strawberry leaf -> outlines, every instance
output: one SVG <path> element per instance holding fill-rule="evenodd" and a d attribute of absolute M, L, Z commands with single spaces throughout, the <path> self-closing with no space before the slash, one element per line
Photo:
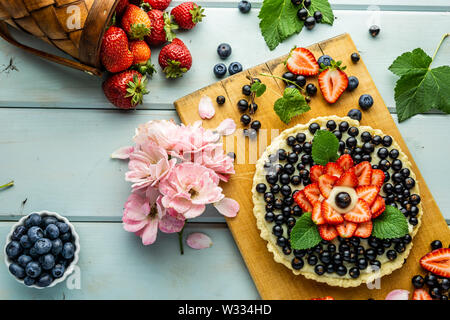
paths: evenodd
<path fill-rule="evenodd" d="M 311 155 L 315 164 L 326 165 L 327 163 L 336 161 L 338 158 L 339 141 L 333 133 L 327 130 L 318 130 L 315 134 L 313 139 Z"/>
<path fill-rule="evenodd" d="M 274 109 L 276 113 L 284 123 L 288 124 L 292 118 L 296 116 L 304 113 L 310 110 L 310 108 L 305 99 L 303 95 L 297 89 L 293 88 L 286 88 L 284 92 L 283 97 L 277 100 L 274 105 Z"/>
<path fill-rule="evenodd" d="M 373 220 L 373 225 L 372 236 L 381 239 L 388 239 L 397 238 L 405 236 L 409 232 L 408 223 L 404 215 L 396 208 L 392 206 L 387 205 L 385 210 L 380 216 Z"/>
<path fill-rule="evenodd" d="M 292 249 L 301 250 L 308 249 L 313 247 L 320 243 L 322 239 L 317 228 L 316 224 L 312 221 L 311 217 L 311 213 L 306 212 L 298 219 L 290 234 L 290 240 Z"/>

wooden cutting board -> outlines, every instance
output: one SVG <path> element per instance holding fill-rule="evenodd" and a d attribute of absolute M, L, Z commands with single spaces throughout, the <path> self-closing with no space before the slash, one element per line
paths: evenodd
<path fill-rule="evenodd" d="M 245 146 L 239 143 L 231 144 L 229 138 L 225 140 L 227 151 L 233 150 L 237 154 L 236 173 L 223 187 L 226 195 L 238 201 L 241 209 L 237 217 L 226 220 L 260 294 L 263 299 L 307 299 L 329 295 L 333 296 L 337 299 L 384 299 L 387 293 L 394 289 L 402 288 L 413 291 L 410 278 L 416 274 L 425 274 L 419 264 L 419 259 L 430 250 L 431 240 L 440 239 L 446 247 L 450 242 L 450 234 L 449 229 L 383 100 L 362 60 L 355 64 L 351 63 L 350 54 L 358 51 L 348 33 L 333 38 L 308 47 L 316 57 L 327 54 L 347 65 L 346 74 L 356 76 L 359 80 L 359 86 L 354 92 L 345 92 L 335 104 L 331 105 L 324 100 L 319 91 L 310 103 L 311 111 L 293 119 L 289 125 L 283 124 L 273 110 L 274 103 L 282 94 L 284 87 L 282 81 L 259 75 L 263 73 L 281 76 L 286 70 L 284 63 L 286 56 L 281 57 L 234 75 L 177 100 L 174 104 L 183 123 L 188 124 L 200 119 L 198 112 L 198 104 L 201 97 L 206 94 L 214 101 L 217 96 L 222 95 L 226 97 L 226 102 L 222 107 L 215 104 L 216 114 L 213 119 L 203 121 L 203 125 L 208 128 L 215 128 L 223 119 L 230 118 L 235 120 L 241 130 L 237 131 L 236 137 L 242 134 L 243 127 L 239 120 L 241 115 L 236 106 L 237 102 L 244 97 L 241 90 L 242 86 L 248 83 L 247 75 L 260 78 L 267 86 L 266 94 L 256 100 L 259 107 L 254 118 L 262 122 L 262 129 L 277 129 L 281 131 L 296 124 L 308 122 L 311 118 L 330 115 L 345 116 L 349 109 L 357 107 L 359 96 L 364 93 L 371 94 L 375 102 L 371 110 L 363 112 L 361 124 L 378 128 L 390 135 L 397 141 L 410 160 L 419 183 L 424 213 L 421 227 L 413 242 L 414 246 L 404 266 L 390 275 L 382 278 L 378 289 L 370 289 L 364 284 L 356 288 L 345 288 L 333 287 L 297 276 L 284 266 L 275 262 L 266 247 L 266 241 L 260 238 L 254 215 L 251 191 L 256 159 L 254 153 L 247 151 L 258 148 L 257 159 L 272 138 L 269 132 L 267 144 L 262 136 L 258 137 L 261 141 L 245 139 Z M 307 80 L 317 85 L 317 77 Z"/>

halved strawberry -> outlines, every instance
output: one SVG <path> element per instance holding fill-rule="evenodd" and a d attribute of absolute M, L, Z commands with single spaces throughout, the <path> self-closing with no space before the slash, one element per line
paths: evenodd
<path fill-rule="evenodd" d="M 342 174 L 338 180 L 336 181 L 335 186 L 343 186 L 355 188 L 358 184 L 358 179 L 352 169 L 350 169 Z"/>
<path fill-rule="evenodd" d="M 348 238 L 353 236 L 355 231 L 356 230 L 358 225 L 355 223 L 344 221 L 344 222 L 336 226 L 336 229 L 341 237 L 344 238 Z"/>
<path fill-rule="evenodd" d="M 294 193 L 293 197 L 295 202 L 298 204 L 303 211 L 304 212 L 312 212 L 313 207 L 308 200 L 305 195 L 304 190 L 302 190 Z"/>
<path fill-rule="evenodd" d="M 349 170 L 354 164 L 352 157 L 348 154 L 341 155 L 340 158 L 335 162 L 345 171 Z"/>
<path fill-rule="evenodd" d="M 310 178 L 312 182 L 317 182 L 320 176 L 324 173 L 325 169 L 325 167 L 321 165 L 315 165 L 311 167 L 310 172 Z"/>
<path fill-rule="evenodd" d="M 335 103 L 347 88 L 348 84 L 348 78 L 346 74 L 343 70 L 346 67 L 341 67 L 340 64 L 342 62 L 336 62 L 332 61 L 330 66 L 325 67 L 325 69 L 320 72 L 318 79 L 318 83 L 324 98 L 328 103 Z"/>
<path fill-rule="evenodd" d="M 372 221 L 368 221 L 363 223 L 358 224 L 358 225 L 354 233 L 354 236 L 362 238 L 369 238 L 372 232 L 373 225 Z"/>
<path fill-rule="evenodd" d="M 322 215 L 326 222 L 330 224 L 339 224 L 345 221 L 344 220 L 342 216 L 342 215 L 335 211 L 330 205 L 327 201 L 322 201 L 321 209 L 322 211 Z"/>
<path fill-rule="evenodd" d="M 319 66 L 312 52 L 305 48 L 295 48 L 291 50 L 288 58 L 285 63 L 288 70 L 294 74 L 299 75 L 310 76 L 317 75 L 319 71 Z"/>
<path fill-rule="evenodd" d="M 332 162 L 328 162 L 325 168 L 325 173 L 332 176 L 340 177 L 344 172 L 344 171 L 341 166 L 340 166 L 336 163 Z"/>
<path fill-rule="evenodd" d="M 385 176 L 384 172 L 382 170 L 378 169 L 374 169 L 372 170 L 371 185 L 378 186 L 376 187 L 381 188 L 384 182 Z"/>
<path fill-rule="evenodd" d="M 318 203 L 321 194 L 320 191 L 318 184 L 319 183 L 313 183 L 308 185 L 303 189 L 306 197 L 311 204 L 314 205 L 317 201 Z"/>
<path fill-rule="evenodd" d="M 380 196 L 378 195 L 375 200 L 371 207 L 372 217 L 372 218 L 376 218 L 377 217 L 383 213 L 385 209 L 385 203 L 384 199 Z"/>
<path fill-rule="evenodd" d="M 379 190 L 376 186 L 372 186 L 368 185 L 369 186 L 361 186 L 356 188 L 356 192 L 359 198 L 361 198 L 366 201 L 369 206 L 371 206 L 377 197 L 379 192 Z"/>
<path fill-rule="evenodd" d="M 441 248 L 432 251 L 421 258 L 420 263 L 423 268 L 435 274 L 446 278 L 450 278 L 450 248 Z"/>
<path fill-rule="evenodd" d="M 321 176 L 320 176 L 318 181 L 318 185 L 321 193 L 325 198 L 328 198 L 332 189 L 334 184 L 338 178 L 339 177 L 328 175 L 329 174 L 325 174 Z"/>
<path fill-rule="evenodd" d="M 432 300 L 432 298 L 429 294 L 425 289 L 415 289 L 413 293 L 412 300 Z"/>
<path fill-rule="evenodd" d="M 322 238 L 323 239 L 329 241 L 330 241 L 334 239 L 338 236 L 338 233 L 334 226 L 325 224 L 326 225 L 322 225 L 318 226 L 319 233 Z"/>
<path fill-rule="evenodd" d="M 329 296 L 324 296 L 326 297 L 318 298 L 313 298 L 310 300 L 335 300 L 333 297 Z"/>
<path fill-rule="evenodd" d="M 347 221 L 358 223 L 366 222 L 371 220 L 372 216 L 372 214 L 369 206 L 366 201 L 362 199 L 358 199 L 356 204 L 355 207 L 344 215 L 344 219 Z"/>
<path fill-rule="evenodd" d="M 358 185 L 360 186 L 369 185 L 371 184 L 372 170 L 371 164 L 367 161 L 365 161 L 358 164 L 354 167 L 354 171 L 356 175 L 358 178 Z"/>
<path fill-rule="evenodd" d="M 326 222 L 322 215 L 321 208 L 321 202 L 316 202 L 316 203 L 313 208 L 312 213 L 312 221 L 317 225 L 321 225 L 326 223 Z"/>

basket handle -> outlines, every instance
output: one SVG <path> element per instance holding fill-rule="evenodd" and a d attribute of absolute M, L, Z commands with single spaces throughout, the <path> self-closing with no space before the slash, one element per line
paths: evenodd
<path fill-rule="evenodd" d="M 83 71 L 89 74 L 101 77 L 102 73 L 99 69 L 65 58 L 44 52 L 24 45 L 15 40 L 11 35 L 5 22 L 0 22 L 0 37 L 2 38 L 11 44 L 24 50 L 30 53 L 45 59 L 53 62 L 59 64 Z"/>

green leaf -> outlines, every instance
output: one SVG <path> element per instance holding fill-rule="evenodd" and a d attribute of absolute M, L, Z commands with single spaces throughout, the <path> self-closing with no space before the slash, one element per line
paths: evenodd
<path fill-rule="evenodd" d="M 254 92 L 256 96 L 256 97 L 260 97 L 266 90 L 266 85 L 260 82 L 257 81 L 253 83 L 251 87 L 251 92 Z"/>
<path fill-rule="evenodd" d="M 380 216 L 373 220 L 373 225 L 372 236 L 381 239 L 389 239 L 402 237 L 409 233 L 408 223 L 404 215 L 396 208 L 388 205 L 385 210 Z"/>
<path fill-rule="evenodd" d="M 322 239 L 320 236 L 317 226 L 311 219 L 311 213 L 306 212 L 297 220 L 295 225 L 292 230 L 290 236 L 291 248 L 298 250 L 308 249 L 313 247 L 320 243 Z"/>
<path fill-rule="evenodd" d="M 305 99 L 303 95 L 297 89 L 293 88 L 286 88 L 284 92 L 283 97 L 277 100 L 274 105 L 274 109 L 276 113 L 284 123 L 288 124 L 292 118 L 296 116 L 304 113 L 310 110 L 310 108 Z"/>
<path fill-rule="evenodd" d="M 327 1 L 329 0 L 312 0 L 310 7 L 309 6 L 308 11 L 312 14 L 316 11 L 321 11 L 323 16 L 321 23 L 327 23 L 325 24 L 333 25 L 334 21 L 334 15 L 329 2 Z"/>
<path fill-rule="evenodd" d="M 313 139 L 312 148 L 312 156 L 314 163 L 322 165 L 326 165 L 327 163 L 336 161 L 338 158 L 339 141 L 333 133 L 327 130 L 318 130 L 315 134 Z"/>
<path fill-rule="evenodd" d="M 390 71 L 399 76 L 402 76 L 407 74 L 422 73 L 427 72 L 432 60 L 421 48 L 417 48 L 411 52 L 407 52 L 396 58 L 392 64 L 389 68 Z"/>

